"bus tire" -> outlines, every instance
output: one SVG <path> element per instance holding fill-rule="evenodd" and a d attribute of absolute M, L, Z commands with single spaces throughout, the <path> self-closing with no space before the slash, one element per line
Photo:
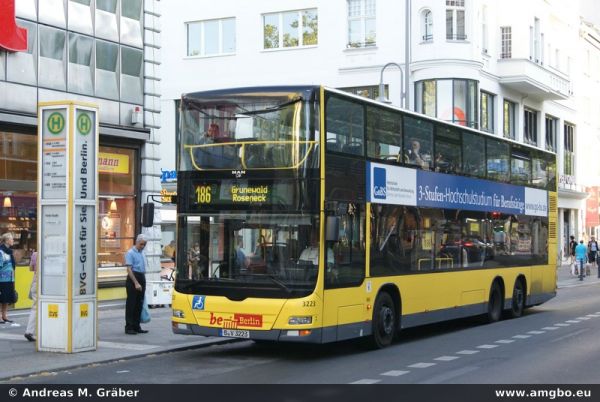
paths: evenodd
<path fill-rule="evenodd" d="M 525 293 L 523 281 L 521 279 L 517 279 L 513 289 L 511 307 L 508 311 L 508 316 L 511 318 L 517 318 L 522 316 L 525 306 Z"/>
<path fill-rule="evenodd" d="M 373 313 L 371 342 L 373 347 L 379 349 L 389 346 L 392 342 L 396 334 L 397 328 L 397 315 L 394 302 L 391 296 L 386 292 L 382 292 L 377 296 Z"/>
<path fill-rule="evenodd" d="M 499 321 L 501 317 L 503 308 L 502 294 L 500 285 L 495 281 L 492 285 L 490 291 L 487 310 L 486 319 L 487 323 L 491 323 Z"/>

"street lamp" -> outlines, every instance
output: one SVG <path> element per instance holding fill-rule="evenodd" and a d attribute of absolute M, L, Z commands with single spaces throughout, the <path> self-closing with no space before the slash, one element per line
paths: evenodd
<path fill-rule="evenodd" d="M 404 107 L 404 99 L 405 95 L 404 86 L 404 79 L 402 67 L 398 63 L 392 62 L 388 62 L 390 63 L 385 64 L 381 70 L 380 74 L 379 93 L 377 100 L 378 101 L 389 104 L 392 103 L 385 95 L 385 92 L 383 80 L 383 74 L 385 69 L 389 66 L 396 66 L 400 71 L 400 86 L 401 98 L 400 107 Z"/>

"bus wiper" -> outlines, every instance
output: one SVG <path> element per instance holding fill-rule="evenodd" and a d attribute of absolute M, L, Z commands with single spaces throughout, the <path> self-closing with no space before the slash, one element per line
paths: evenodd
<path fill-rule="evenodd" d="M 280 280 L 274 275 L 270 274 L 266 274 L 265 277 L 269 278 L 272 282 L 276 284 L 287 293 L 290 294 L 291 294 L 292 291 L 291 290 L 284 282 Z"/>

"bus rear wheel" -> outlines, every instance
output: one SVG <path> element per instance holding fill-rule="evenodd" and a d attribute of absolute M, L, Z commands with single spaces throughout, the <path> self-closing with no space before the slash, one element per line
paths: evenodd
<path fill-rule="evenodd" d="M 513 290 L 512 298 L 511 307 L 508 312 L 509 318 L 517 318 L 522 316 L 524 310 L 525 304 L 525 292 L 524 288 L 523 281 L 519 279 L 515 283 Z"/>
<path fill-rule="evenodd" d="M 502 310 L 502 294 L 501 289 L 498 283 L 494 282 L 491 287 L 489 296 L 487 313 L 486 316 L 486 320 L 488 323 L 497 322 L 501 318 Z"/>
<path fill-rule="evenodd" d="M 392 342 L 396 333 L 397 327 L 396 309 L 392 298 L 387 291 L 379 294 L 375 302 L 372 324 L 372 346 L 376 348 L 383 348 L 389 346 Z"/>

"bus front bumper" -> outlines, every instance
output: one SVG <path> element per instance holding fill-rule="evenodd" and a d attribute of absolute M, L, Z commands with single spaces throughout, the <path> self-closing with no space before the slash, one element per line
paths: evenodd
<path fill-rule="evenodd" d="M 310 329 L 310 333 L 301 335 L 299 330 L 248 330 L 249 338 L 238 338 L 242 339 L 258 340 L 271 341 L 295 342 L 308 343 L 322 343 L 322 328 Z M 224 337 L 221 333 L 221 328 L 208 327 L 204 327 L 194 324 L 185 324 L 176 322 L 172 322 L 172 330 L 175 334 L 208 336 L 217 337 Z"/>

